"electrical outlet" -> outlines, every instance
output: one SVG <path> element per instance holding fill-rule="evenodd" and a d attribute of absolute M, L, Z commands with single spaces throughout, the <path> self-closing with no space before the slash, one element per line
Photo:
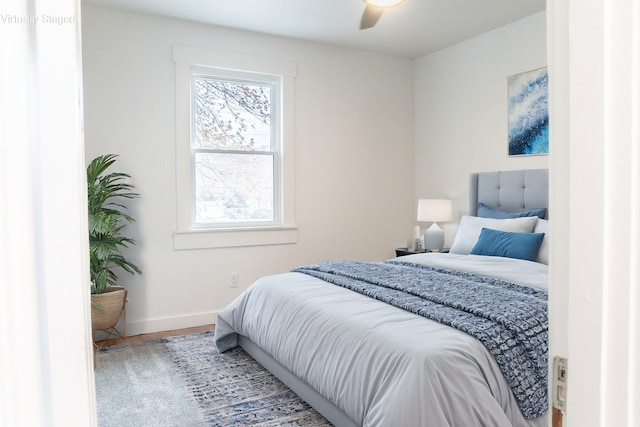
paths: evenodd
<path fill-rule="evenodd" d="M 230 287 L 233 288 L 239 287 L 239 275 L 236 271 L 235 273 L 230 273 Z"/>

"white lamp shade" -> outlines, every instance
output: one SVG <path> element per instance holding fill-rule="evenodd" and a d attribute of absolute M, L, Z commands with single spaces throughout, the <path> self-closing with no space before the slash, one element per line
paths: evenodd
<path fill-rule="evenodd" d="M 446 222 L 452 220 L 452 205 L 451 200 L 443 199 L 419 199 L 418 204 L 417 221 L 428 222 Z"/>

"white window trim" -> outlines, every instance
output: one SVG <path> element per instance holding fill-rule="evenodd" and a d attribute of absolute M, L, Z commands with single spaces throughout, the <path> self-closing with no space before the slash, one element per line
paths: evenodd
<path fill-rule="evenodd" d="M 173 59 L 176 65 L 176 228 L 174 234 L 174 250 L 178 250 L 268 245 L 289 244 L 297 243 L 297 227 L 295 221 L 295 202 L 294 105 L 294 84 L 298 65 L 292 62 L 178 45 L 173 45 Z M 281 225 L 260 227 L 212 228 L 202 229 L 193 227 L 191 207 L 193 198 L 191 150 L 190 149 L 191 127 L 191 74 L 193 66 L 220 68 L 278 75 L 282 76 L 282 155 Z"/>

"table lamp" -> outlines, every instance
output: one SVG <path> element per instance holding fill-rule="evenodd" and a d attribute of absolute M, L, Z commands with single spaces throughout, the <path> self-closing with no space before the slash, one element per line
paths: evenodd
<path fill-rule="evenodd" d="M 437 222 L 446 222 L 452 220 L 452 205 L 451 200 L 443 199 L 420 199 L 418 203 L 417 221 L 424 222 L 432 222 L 432 224 L 424 233 L 424 247 L 426 251 L 431 251 L 435 252 L 441 250 L 444 245 L 444 231 L 438 226 Z"/>

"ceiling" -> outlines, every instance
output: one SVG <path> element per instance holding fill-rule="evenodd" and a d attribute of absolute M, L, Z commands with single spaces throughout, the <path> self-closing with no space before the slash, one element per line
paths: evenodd
<path fill-rule="evenodd" d="M 366 4 L 361 0 L 82 0 L 83 4 L 127 10 L 246 30 L 410 58 L 420 57 L 520 19 L 545 9 L 546 0 L 408 0 L 385 11 L 375 27 L 359 31 L 360 20 Z"/>

